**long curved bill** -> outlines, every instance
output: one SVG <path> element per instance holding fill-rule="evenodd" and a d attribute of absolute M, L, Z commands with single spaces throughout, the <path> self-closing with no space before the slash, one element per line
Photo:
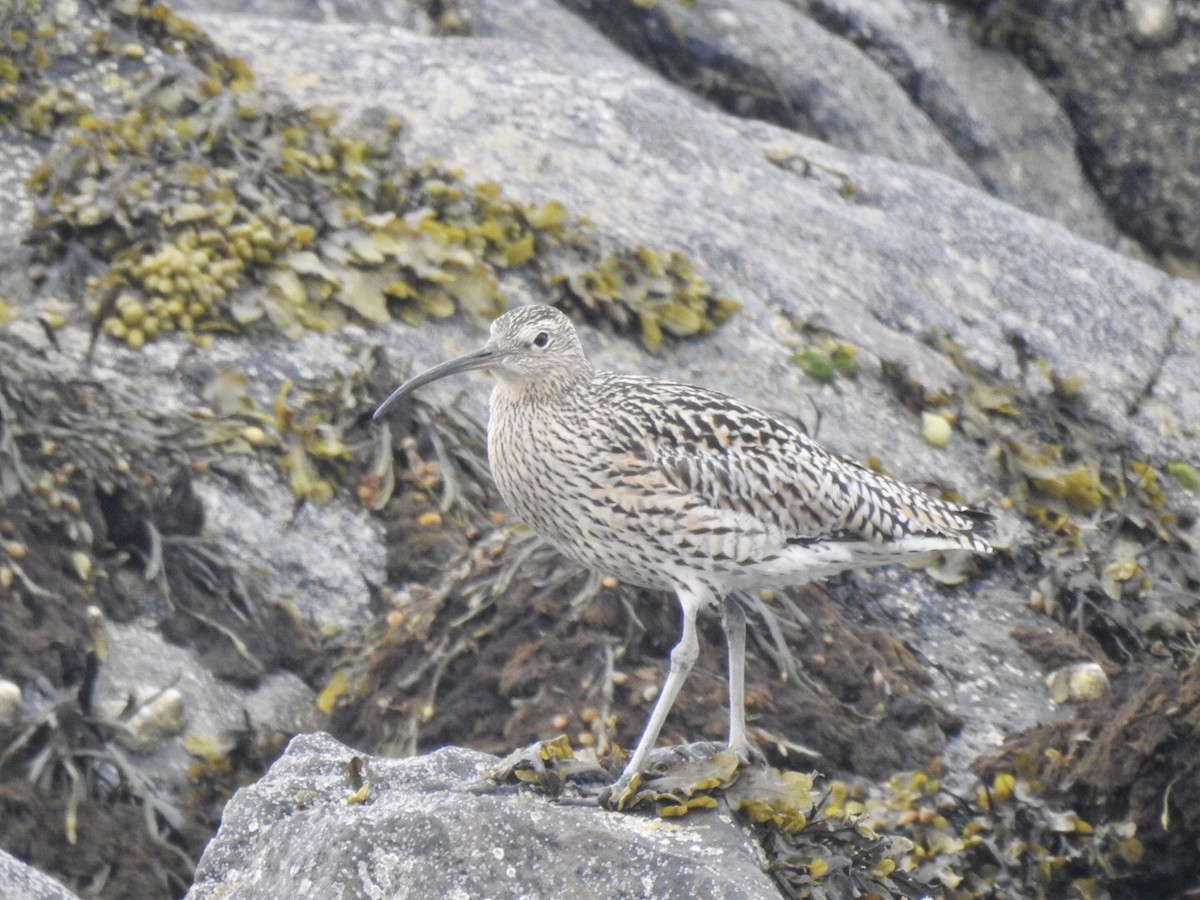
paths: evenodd
<path fill-rule="evenodd" d="M 478 350 L 442 363 L 412 378 L 395 389 L 378 407 L 373 414 L 372 421 L 379 421 L 390 407 L 424 385 L 448 376 L 471 370 L 488 368 L 498 363 L 502 355 L 493 347 L 489 345 Z"/>

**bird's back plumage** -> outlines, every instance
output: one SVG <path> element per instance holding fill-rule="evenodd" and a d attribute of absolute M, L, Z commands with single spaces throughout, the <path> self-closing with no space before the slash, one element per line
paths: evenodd
<path fill-rule="evenodd" d="M 689 385 L 610 373 L 589 373 L 559 394 L 534 395 L 501 382 L 493 397 L 490 446 L 497 483 L 519 516 L 576 560 L 647 586 L 671 587 L 688 578 L 700 579 L 719 593 L 731 588 L 800 583 L 850 568 L 900 561 L 931 550 L 987 550 L 980 514 L 934 498 L 825 450 L 796 428 L 724 394 Z"/>

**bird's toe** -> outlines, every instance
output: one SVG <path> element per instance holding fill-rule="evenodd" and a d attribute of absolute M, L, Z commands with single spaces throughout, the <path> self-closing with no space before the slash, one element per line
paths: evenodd
<path fill-rule="evenodd" d="M 765 754 L 755 745 L 747 741 L 730 743 L 730 749 L 736 756 L 741 767 L 760 767 L 768 765 Z"/>
<path fill-rule="evenodd" d="M 640 773 L 625 772 L 610 786 L 602 790 L 599 795 L 599 803 L 602 808 L 613 810 L 624 810 L 633 804 L 636 800 L 641 780 Z"/>

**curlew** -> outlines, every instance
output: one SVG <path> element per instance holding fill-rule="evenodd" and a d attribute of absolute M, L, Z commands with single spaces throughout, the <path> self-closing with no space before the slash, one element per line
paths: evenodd
<path fill-rule="evenodd" d="M 843 571 L 906 561 L 937 550 L 991 551 L 982 534 L 990 516 L 939 500 L 822 448 L 798 429 L 732 397 L 696 386 L 595 370 L 587 360 L 572 322 L 553 306 L 525 306 L 508 312 L 493 321 L 489 340 L 481 349 L 441 364 L 400 385 L 374 412 L 377 421 L 392 404 L 424 385 L 459 372 L 486 368 L 498 377 L 490 401 L 487 456 L 498 490 L 516 515 L 570 559 L 634 585 L 674 591 L 682 610 L 682 632 L 670 655 L 669 672 L 637 746 L 607 797 L 619 807 L 625 804 L 698 653 L 696 615 L 703 606 L 720 606 L 728 647 L 729 745 L 743 761 L 750 755 L 744 712 L 745 614 L 730 592 L 801 584 Z"/>

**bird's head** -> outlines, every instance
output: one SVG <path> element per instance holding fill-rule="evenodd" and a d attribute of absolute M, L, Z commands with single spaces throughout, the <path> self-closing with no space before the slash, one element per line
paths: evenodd
<path fill-rule="evenodd" d="M 509 311 L 492 322 L 489 341 L 478 350 L 440 364 L 414 377 L 397 388 L 375 411 L 374 418 L 378 420 L 391 405 L 426 384 L 457 373 L 478 369 L 492 370 L 502 381 L 541 383 L 545 385 L 566 384 L 592 373 L 574 327 L 562 312 L 550 306 L 525 306 Z"/>

